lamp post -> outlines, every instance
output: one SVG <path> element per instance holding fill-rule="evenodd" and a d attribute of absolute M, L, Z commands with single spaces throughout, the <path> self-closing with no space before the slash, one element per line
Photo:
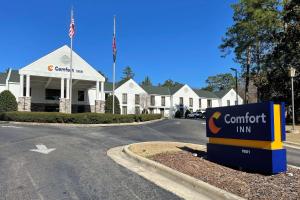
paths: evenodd
<path fill-rule="evenodd" d="M 294 103 L 294 86 L 293 81 L 294 83 L 293 79 L 296 75 L 296 69 L 292 67 L 290 67 L 289 72 L 289 77 L 291 77 L 291 82 L 292 98 L 292 124 L 293 122 L 291 133 L 299 133 L 299 131 L 295 129 L 295 118 Z"/>
<path fill-rule="evenodd" d="M 237 76 L 238 72 L 236 68 L 230 68 L 231 70 L 235 72 L 235 77 L 236 81 L 235 85 L 236 93 L 236 103 L 238 106 L 238 74 Z"/>

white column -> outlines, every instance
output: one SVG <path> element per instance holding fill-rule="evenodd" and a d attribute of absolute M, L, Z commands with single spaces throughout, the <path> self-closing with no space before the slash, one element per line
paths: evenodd
<path fill-rule="evenodd" d="M 22 97 L 24 96 L 24 75 L 20 75 L 20 83 L 19 96 Z"/>
<path fill-rule="evenodd" d="M 99 100 L 99 81 L 96 81 L 96 100 Z"/>
<path fill-rule="evenodd" d="M 30 97 L 30 75 L 27 74 L 26 77 L 26 97 Z"/>
<path fill-rule="evenodd" d="M 61 98 L 65 98 L 64 95 L 64 85 L 65 79 L 63 78 L 61 78 Z"/>
<path fill-rule="evenodd" d="M 105 100 L 104 89 L 104 82 L 101 82 L 101 100 L 104 101 Z"/>
<path fill-rule="evenodd" d="M 67 80 L 66 91 L 66 99 L 69 99 L 70 97 L 69 89 L 70 85 L 70 79 L 69 78 L 65 79 Z"/>

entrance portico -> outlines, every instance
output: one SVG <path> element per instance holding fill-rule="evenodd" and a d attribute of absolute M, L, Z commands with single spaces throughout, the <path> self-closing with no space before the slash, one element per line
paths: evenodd
<path fill-rule="evenodd" d="M 20 92 L 18 106 L 19 111 L 58 111 L 63 113 L 80 112 L 104 112 L 105 97 L 104 92 L 104 84 L 105 78 L 73 51 L 72 92 L 72 98 L 70 98 L 70 94 L 69 90 L 70 86 L 70 76 L 69 61 L 70 47 L 64 46 L 55 51 L 19 70 L 20 78 Z M 72 99 L 72 108 L 69 100 Z"/>

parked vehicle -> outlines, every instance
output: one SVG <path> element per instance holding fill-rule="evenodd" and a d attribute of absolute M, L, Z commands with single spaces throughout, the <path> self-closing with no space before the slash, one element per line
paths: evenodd
<path fill-rule="evenodd" d="M 203 117 L 203 113 L 199 111 L 195 112 L 194 112 L 187 115 L 187 118 L 202 118 Z"/>

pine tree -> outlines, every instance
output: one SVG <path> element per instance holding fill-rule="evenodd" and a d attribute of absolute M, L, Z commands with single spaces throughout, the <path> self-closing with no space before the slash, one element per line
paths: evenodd
<path fill-rule="evenodd" d="M 111 95 L 109 95 L 106 100 L 105 103 L 105 113 L 113 113 L 113 96 Z M 120 114 L 120 104 L 118 99 L 115 95 L 115 105 L 114 103 L 115 107 L 114 105 L 115 114 Z"/>
<path fill-rule="evenodd" d="M 130 66 L 126 66 L 123 70 L 123 75 L 122 80 L 126 80 L 133 79 L 135 74 L 134 73 Z"/>
<path fill-rule="evenodd" d="M 152 83 L 149 77 L 150 76 L 146 76 L 144 80 L 142 81 L 141 85 L 144 86 L 152 86 Z"/>

